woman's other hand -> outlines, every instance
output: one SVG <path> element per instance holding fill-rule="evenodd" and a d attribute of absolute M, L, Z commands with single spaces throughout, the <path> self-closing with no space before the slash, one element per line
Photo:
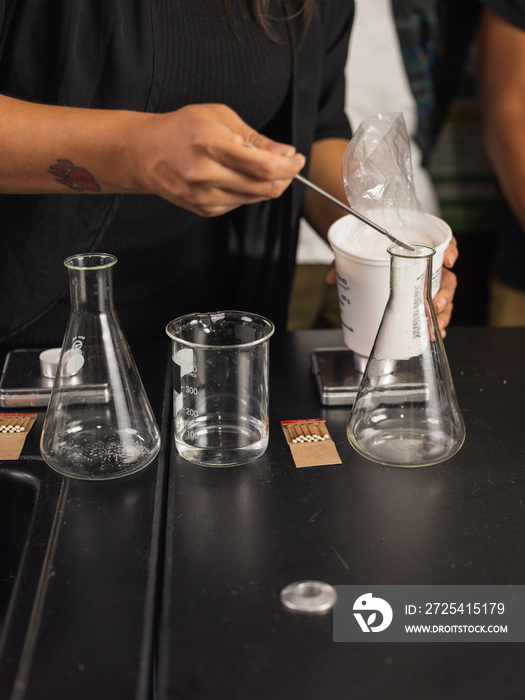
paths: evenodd
<path fill-rule="evenodd" d="M 443 264 L 440 289 L 434 299 L 433 302 L 437 317 L 438 323 L 442 337 L 446 337 L 446 328 L 449 324 L 451 319 L 453 308 L 453 301 L 457 284 L 457 277 L 449 268 L 453 267 L 459 254 L 455 237 L 452 237 L 451 241 L 444 253 L 444 260 Z M 326 277 L 327 284 L 335 284 L 337 280 L 335 266 L 333 263 Z"/>
<path fill-rule="evenodd" d="M 451 319 L 453 308 L 453 301 L 457 284 L 457 277 L 450 269 L 455 263 L 459 254 L 455 237 L 452 237 L 451 241 L 445 251 L 444 256 L 440 289 L 434 299 L 433 302 L 437 317 L 438 323 L 442 337 L 446 337 L 446 328 L 449 324 Z"/>

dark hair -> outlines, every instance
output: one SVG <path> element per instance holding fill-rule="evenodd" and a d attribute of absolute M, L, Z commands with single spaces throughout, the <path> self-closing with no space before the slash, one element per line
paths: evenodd
<path fill-rule="evenodd" d="M 272 40 L 276 40 L 272 25 L 275 22 L 282 21 L 282 17 L 275 17 L 270 13 L 269 8 L 271 0 L 246 0 L 252 14 L 258 24 L 267 36 Z M 313 15 L 314 7 L 316 0 L 296 0 L 297 10 L 285 19 L 294 19 L 300 16 L 302 21 L 303 31 L 306 29 Z M 224 0 L 227 13 L 232 22 L 231 0 Z M 283 0 L 277 0 L 279 3 Z"/>

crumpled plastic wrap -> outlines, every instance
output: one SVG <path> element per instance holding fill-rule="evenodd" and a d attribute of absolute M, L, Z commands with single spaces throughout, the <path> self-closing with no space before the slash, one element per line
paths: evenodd
<path fill-rule="evenodd" d="M 350 206 L 401 239 L 408 242 L 413 236 L 413 232 L 418 230 L 418 221 L 425 216 L 423 208 L 416 195 L 413 180 L 410 143 L 405 121 L 402 113 L 388 113 L 371 116 L 363 120 L 346 148 L 342 161 L 342 175 L 345 192 Z"/>

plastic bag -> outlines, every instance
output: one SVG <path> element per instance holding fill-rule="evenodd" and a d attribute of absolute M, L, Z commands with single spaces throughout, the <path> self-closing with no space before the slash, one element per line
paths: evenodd
<path fill-rule="evenodd" d="M 403 113 L 387 113 L 369 117 L 362 122 L 345 150 L 342 161 L 342 175 L 345 192 L 350 206 L 406 242 L 412 238 L 411 232 L 418 230 L 418 222 L 425 217 L 424 210 L 415 193 L 411 157 L 410 142 Z"/>

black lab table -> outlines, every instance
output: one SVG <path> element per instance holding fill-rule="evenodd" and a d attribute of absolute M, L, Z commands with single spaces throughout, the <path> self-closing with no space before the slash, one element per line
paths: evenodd
<path fill-rule="evenodd" d="M 446 347 L 467 430 L 467 439 L 459 454 L 443 464 L 420 469 L 385 468 L 361 458 L 351 449 L 345 434 L 349 408 L 322 408 L 310 371 L 310 352 L 314 347 L 343 345 L 338 331 L 307 331 L 272 339 L 271 437 L 268 452 L 258 461 L 235 469 L 215 470 L 194 466 L 172 453 L 168 489 L 164 583 L 160 635 L 160 698 L 201 700 L 330 700 L 400 698 L 407 700 L 521 699 L 525 694 L 524 645 L 515 643 L 333 643 L 332 614 L 308 616 L 287 611 L 280 602 L 280 589 L 296 580 L 319 580 L 334 584 L 449 584 L 525 584 L 525 329 L 453 328 L 446 339 Z M 342 460 L 342 465 L 296 469 L 279 424 L 281 419 L 325 418 Z"/>

